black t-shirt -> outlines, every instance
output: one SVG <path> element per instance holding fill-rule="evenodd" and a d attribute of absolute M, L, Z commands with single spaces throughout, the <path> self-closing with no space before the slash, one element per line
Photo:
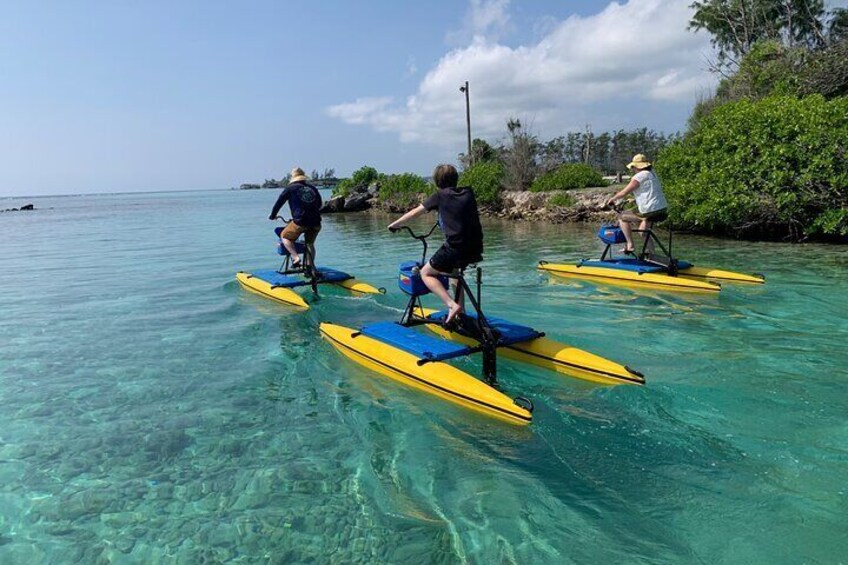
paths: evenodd
<path fill-rule="evenodd" d="M 441 188 L 423 202 L 423 206 L 429 211 L 437 209 L 439 214 L 439 224 L 445 236 L 447 246 L 468 253 L 480 254 L 483 250 L 483 237 L 476 200 L 473 191 L 468 187 Z"/>
<path fill-rule="evenodd" d="M 317 189 L 312 185 L 302 181 L 298 181 L 290 184 L 281 192 L 271 212 L 270 218 L 274 219 L 282 206 L 288 201 L 292 215 L 292 220 L 299 226 L 308 228 L 320 226 L 321 222 L 320 209 L 322 205 L 322 199 Z"/>

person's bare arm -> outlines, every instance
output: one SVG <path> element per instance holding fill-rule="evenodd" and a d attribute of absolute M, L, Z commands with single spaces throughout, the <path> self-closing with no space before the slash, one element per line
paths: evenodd
<path fill-rule="evenodd" d="M 389 230 L 399 227 L 408 221 L 423 214 L 427 212 L 427 209 L 423 205 L 419 205 L 406 213 L 398 219 L 391 223 L 388 227 Z"/>
<path fill-rule="evenodd" d="M 611 206 L 615 201 L 623 198 L 632 192 L 638 187 L 640 183 L 635 178 L 630 180 L 626 187 L 619 191 L 606 202 L 606 207 Z"/>

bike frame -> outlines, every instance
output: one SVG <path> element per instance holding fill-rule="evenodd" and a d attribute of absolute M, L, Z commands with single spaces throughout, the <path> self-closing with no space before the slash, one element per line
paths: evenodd
<path fill-rule="evenodd" d="M 291 255 L 287 253 L 284 258 L 278 271 L 281 274 L 285 275 L 298 274 L 302 274 L 309 279 L 312 290 L 315 295 L 318 295 L 318 284 L 320 281 L 320 276 L 314 263 L 314 259 L 310 246 L 303 241 L 303 248 L 301 265 L 293 268 Z M 280 216 L 276 217 L 287 224 L 292 221 Z M 280 235 L 280 244 L 283 245 L 282 240 L 283 239 Z"/>
<path fill-rule="evenodd" d="M 648 263 L 663 267 L 670 276 L 676 276 L 678 271 L 678 261 L 672 256 L 672 240 L 673 232 L 669 227 L 668 246 L 666 247 L 652 229 L 632 229 L 630 233 L 637 234 L 644 234 L 640 252 L 637 256 L 639 259 Z M 612 249 L 612 244 L 607 244 L 600 259 L 602 262 L 613 258 Z M 647 252 L 649 244 L 651 242 L 662 251 L 662 255 L 650 254 Z"/>
<path fill-rule="evenodd" d="M 472 291 L 466 280 L 464 269 L 449 274 L 442 273 L 455 282 L 454 300 L 458 302 L 467 296 L 476 314 L 476 320 L 466 316 L 452 320 L 450 326 L 455 326 L 458 333 L 477 340 L 480 345 L 471 349 L 471 353 L 481 352 L 483 356 L 483 376 L 486 382 L 493 386 L 497 384 L 497 361 L 496 350 L 498 346 L 498 333 L 489 323 L 482 310 L 481 301 L 482 271 L 481 267 L 476 267 L 476 293 Z M 404 326 L 409 327 L 426 324 L 438 324 L 438 322 L 421 316 L 416 312 L 423 312 L 420 296 L 411 296 L 399 323 Z M 421 268 L 426 264 L 427 240 L 438 226 L 438 222 L 424 235 L 416 235 L 407 225 L 391 231 L 406 230 L 415 239 L 421 241 L 423 248 L 422 259 L 419 264 Z"/>

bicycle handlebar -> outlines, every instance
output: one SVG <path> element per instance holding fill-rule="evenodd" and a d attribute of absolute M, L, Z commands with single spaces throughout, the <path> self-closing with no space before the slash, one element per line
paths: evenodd
<path fill-rule="evenodd" d="M 389 228 L 390 233 L 396 233 L 401 230 L 405 230 L 409 232 L 410 236 L 418 240 L 423 241 L 430 237 L 435 230 L 439 225 L 438 223 L 434 223 L 434 224 L 426 235 L 417 235 L 407 226 L 403 226 L 399 227 Z"/>

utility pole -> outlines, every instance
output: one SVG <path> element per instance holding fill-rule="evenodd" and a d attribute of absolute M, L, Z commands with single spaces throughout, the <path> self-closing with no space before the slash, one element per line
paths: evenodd
<path fill-rule="evenodd" d="M 464 86 L 461 86 L 459 90 L 465 94 L 466 108 L 467 136 L 467 153 L 469 165 L 473 164 L 471 131 L 470 118 L 469 82 L 465 80 Z"/>

